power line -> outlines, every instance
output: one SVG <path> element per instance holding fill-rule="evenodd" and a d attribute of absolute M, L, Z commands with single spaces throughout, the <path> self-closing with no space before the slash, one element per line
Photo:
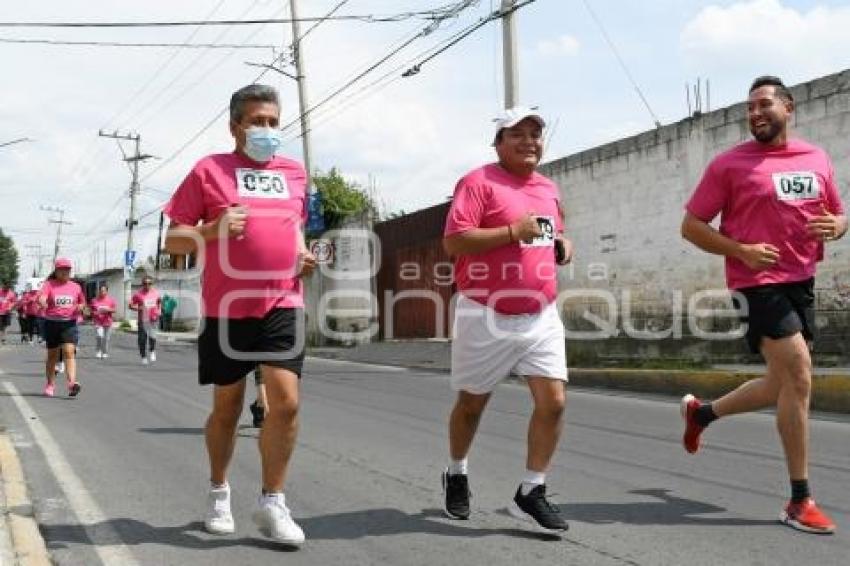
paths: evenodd
<path fill-rule="evenodd" d="M 44 39 L 22 39 L 0 38 L 0 43 L 13 44 L 28 44 L 66 46 L 122 47 L 139 48 L 168 48 L 172 47 L 177 48 L 196 49 L 200 48 L 211 49 L 274 49 L 276 46 L 269 44 L 229 44 L 207 43 L 144 43 L 122 42 L 92 41 L 79 41 Z"/>
<path fill-rule="evenodd" d="M 130 100 L 114 115 L 104 124 L 104 128 L 108 128 L 118 117 L 123 115 L 127 108 L 131 106 L 160 76 L 182 52 L 179 48 L 175 48 L 170 55 L 157 69 L 144 84 L 141 88 L 140 88 L 132 95 Z M 226 0 L 219 0 L 215 6 L 207 13 L 204 19 L 209 20 L 219 10 Z M 202 28 L 197 26 L 189 35 L 183 43 L 190 43 L 198 34 Z"/>
<path fill-rule="evenodd" d="M 436 18 L 424 28 L 416 33 L 371 65 L 318 102 L 310 108 L 304 111 L 304 115 L 311 114 L 345 91 L 406 48 L 417 40 L 430 34 L 437 30 L 443 21 L 456 16 L 463 10 L 478 2 L 469 0 L 455 5 L 453 10 L 445 12 L 440 18 Z M 301 116 L 280 127 L 283 132 L 300 122 Z"/>
<path fill-rule="evenodd" d="M 634 78 L 616 46 L 611 39 L 600 19 L 599 19 L 587 0 L 582 0 L 582 2 L 597 26 L 601 34 L 611 50 L 627 78 L 637 93 L 653 120 L 656 127 L 661 127 L 662 124 L 648 102 L 637 82 Z"/>
<path fill-rule="evenodd" d="M 116 123 L 120 117 L 127 115 L 128 111 L 137 100 L 162 76 L 165 71 L 184 51 L 179 48 L 174 48 L 171 54 L 154 72 L 150 77 L 115 114 L 110 117 L 103 126 L 103 129 L 108 129 Z M 83 155 L 73 168 L 71 177 L 85 173 L 84 180 L 88 180 L 92 173 L 98 170 L 96 165 L 106 155 L 105 147 L 102 143 L 92 154 L 92 150 L 97 146 L 97 140 L 93 140 Z M 130 118 L 122 121 L 127 123 L 139 116 L 151 106 L 156 100 L 182 76 L 204 57 L 210 51 L 206 50 L 193 58 L 189 64 L 178 71 L 177 76 L 165 87 L 151 97 L 143 104 L 130 114 Z M 219 0 L 215 5 L 205 16 L 205 20 L 210 20 L 224 4 L 226 0 Z M 201 31 L 202 27 L 196 27 L 186 38 L 184 43 L 190 43 Z M 225 28 L 213 39 L 213 43 L 219 42 L 227 33 L 230 28 Z M 238 16 L 241 18 L 246 17 L 257 3 L 256 1 Z M 82 168 L 85 161 L 89 161 L 88 168 Z M 83 185 L 84 181 L 80 181 L 77 185 Z"/>
<path fill-rule="evenodd" d="M 173 103 L 176 99 L 181 97 L 191 90 L 218 68 L 219 64 L 231 56 L 236 51 L 234 50 L 218 59 L 217 63 L 203 71 L 194 79 L 187 82 L 178 95 L 171 97 L 163 103 L 159 102 L 161 97 L 166 93 L 182 79 L 190 75 L 199 65 L 202 60 L 209 54 L 208 50 L 198 54 L 182 67 L 170 81 L 150 98 L 147 102 L 122 121 L 131 126 L 135 120 L 139 125 L 145 122 L 152 114 L 154 115 L 167 106 Z M 249 13 L 259 4 L 259 0 L 254 0 L 239 17 L 244 17 Z M 228 27 L 223 30 L 215 37 L 214 42 L 221 40 L 232 28 Z M 259 28 L 247 36 L 245 43 L 255 36 L 263 28 Z M 156 102 L 157 106 L 155 112 L 149 112 Z M 280 9 L 275 9 L 276 14 Z"/>
<path fill-rule="evenodd" d="M 197 132 L 191 137 L 168 157 L 162 161 L 141 179 L 145 181 L 171 163 L 208 130 L 229 110 L 229 105 L 223 108 Z M 265 76 L 271 68 L 286 55 L 286 51 L 283 51 L 274 58 L 266 68 L 258 74 L 252 83 L 255 83 Z M 332 18 L 333 13 L 341 7 L 345 2 L 341 2 L 306 31 L 305 35 L 313 31 L 318 26 Z M 139 219 L 143 219 L 159 211 L 160 206 L 157 208 L 141 215 Z"/>
<path fill-rule="evenodd" d="M 170 27 L 205 26 L 257 25 L 293 23 L 294 18 L 270 18 L 268 19 L 233 20 L 134 22 L 0 22 L 0 28 L 147 28 Z M 356 21 L 364 23 L 390 23 L 413 19 L 431 19 L 435 20 L 441 17 L 438 10 L 427 10 L 429 11 L 409 12 L 387 15 L 360 15 L 350 14 L 327 17 L 322 16 L 300 17 L 296 21 L 304 23 L 323 21 Z"/>
<path fill-rule="evenodd" d="M 441 48 L 420 62 L 416 64 L 403 74 L 406 78 L 419 73 L 423 65 L 443 53 L 476 31 L 494 20 L 499 19 L 511 13 L 536 1 L 537 0 L 527 0 L 514 4 L 510 9 L 502 10 L 498 10 L 493 12 L 457 35 Z"/>

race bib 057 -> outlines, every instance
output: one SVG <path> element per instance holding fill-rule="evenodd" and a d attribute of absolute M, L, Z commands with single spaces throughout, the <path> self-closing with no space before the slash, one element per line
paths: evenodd
<path fill-rule="evenodd" d="M 285 177 L 281 172 L 247 169 L 240 168 L 236 170 L 236 180 L 239 197 L 278 199 L 287 199 L 291 197 Z"/>
<path fill-rule="evenodd" d="M 780 172 L 771 174 L 778 199 L 784 201 L 801 201 L 818 199 L 820 195 L 820 187 L 818 178 L 814 172 L 808 171 L 801 171 L 797 172 Z"/>

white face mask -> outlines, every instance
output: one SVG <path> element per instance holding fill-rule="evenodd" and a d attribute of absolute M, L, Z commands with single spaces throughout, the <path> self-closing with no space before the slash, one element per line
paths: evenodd
<path fill-rule="evenodd" d="M 246 130 L 246 144 L 244 150 L 247 155 L 255 161 L 263 163 L 270 161 L 272 159 L 282 143 L 280 130 L 276 128 L 256 127 L 251 127 Z"/>

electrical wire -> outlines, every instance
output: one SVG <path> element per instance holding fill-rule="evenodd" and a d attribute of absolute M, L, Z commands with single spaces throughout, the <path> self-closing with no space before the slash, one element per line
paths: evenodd
<path fill-rule="evenodd" d="M 408 12 L 386 15 L 362 15 L 350 14 L 327 17 L 323 16 L 301 17 L 296 19 L 290 18 L 279 18 L 236 20 L 167 21 L 151 22 L 0 22 L 0 28 L 150 28 L 200 26 L 229 26 L 277 24 L 291 23 L 295 21 L 302 23 L 325 21 L 356 21 L 364 23 L 390 23 L 413 19 L 423 19 L 428 20 L 442 18 L 438 10 L 427 10 L 429 11 Z"/>
<path fill-rule="evenodd" d="M 650 105 L 642 90 L 633 76 L 624 60 L 607 32 L 605 27 L 592 8 L 587 0 L 582 0 L 582 2 L 594 21 L 605 41 L 613 53 L 621 68 L 651 116 L 656 127 L 663 126 Z"/>
<path fill-rule="evenodd" d="M 13 44 L 27 44 L 64 46 L 120 47 L 141 48 L 177 48 L 196 49 L 200 48 L 211 49 L 271 49 L 276 46 L 269 44 L 230 44 L 208 43 L 144 43 L 122 42 L 92 41 L 80 41 L 45 39 L 26 39 L 0 38 L 0 43 Z"/>

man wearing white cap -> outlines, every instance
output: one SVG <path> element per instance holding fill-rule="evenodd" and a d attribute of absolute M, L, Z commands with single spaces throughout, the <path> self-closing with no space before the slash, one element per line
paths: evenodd
<path fill-rule="evenodd" d="M 494 145 L 499 161 L 471 171 L 458 182 L 445 227 L 444 248 L 455 260 L 455 277 L 458 290 L 453 329 L 451 384 L 458 396 L 449 421 L 450 464 L 443 474 L 446 513 L 452 518 L 465 519 L 470 515 L 467 455 L 486 405 L 497 384 L 513 372 L 525 378 L 535 403 L 529 426 L 526 471 L 508 509 L 513 516 L 533 522 L 546 531 L 564 531 L 569 527 L 557 508 L 546 499 L 545 476 L 562 430 L 567 374 L 564 330 L 555 303 L 557 292 L 557 266 L 569 263 L 572 253 L 571 243 L 563 237 L 563 221 L 558 188 L 552 181 L 534 171 L 542 158 L 544 119 L 529 108 L 511 108 L 497 120 Z"/>

